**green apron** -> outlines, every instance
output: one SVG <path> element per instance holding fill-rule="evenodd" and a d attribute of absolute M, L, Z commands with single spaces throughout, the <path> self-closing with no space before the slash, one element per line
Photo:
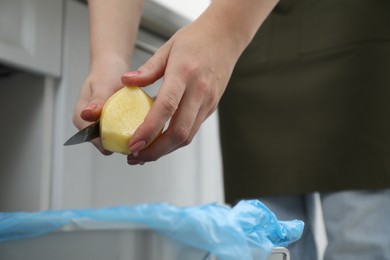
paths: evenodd
<path fill-rule="evenodd" d="M 332 191 L 352 189 L 372 189 L 390 187 L 390 1 L 386 0 L 282 0 L 269 17 L 238 61 L 229 84 L 219 106 L 220 128 L 226 199 L 230 204 L 240 199 L 253 198 L 265 195 L 296 194 L 317 191 Z"/>

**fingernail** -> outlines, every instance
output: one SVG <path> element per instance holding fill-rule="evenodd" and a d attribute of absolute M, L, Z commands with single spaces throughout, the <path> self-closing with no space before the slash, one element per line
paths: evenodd
<path fill-rule="evenodd" d="M 83 111 L 92 111 L 96 109 L 97 107 L 97 105 L 95 104 L 91 104 L 89 105 L 83 109 L 85 110 Z"/>
<path fill-rule="evenodd" d="M 139 75 L 140 73 L 140 71 L 134 71 L 126 73 L 122 76 L 127 77 L 134 77 Z"/>
<path fill-rule="evenodd" d="M 134 157 L 137 157 L 139 152 L 145 147 L 146 143 L 146 141 L 142 140 L 139 141 L 134 144 L 129 147 L 131 148 L 129 148 L 132 153 Z"/>

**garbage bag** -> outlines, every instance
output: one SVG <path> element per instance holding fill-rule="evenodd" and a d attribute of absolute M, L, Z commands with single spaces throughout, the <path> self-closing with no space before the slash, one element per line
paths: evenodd
<path fill-rule="evenodd" d="M 281 246 L 287 246 L 301 237 L 305 223 L 299 220 L 279 221 L 275 215 L 264 204 L 257 200 L 243 200 L 233 207 L 211 203 L 197 206 L 185 207 L 179 207 L 166 203 L 152 203 L 96 209 L 56 210 L 33 212 L 0 213 L 0 242 L 34 237 L 58 230 L 72 224 L 83 228 L 87 222 L 102 223 L 131 223 L 143 225 L 168 238 L 178 242 L 207 252 L 221 260 L 252 259 L 255 255 L 257 259 L 267 259 L 274 247 Z"/>

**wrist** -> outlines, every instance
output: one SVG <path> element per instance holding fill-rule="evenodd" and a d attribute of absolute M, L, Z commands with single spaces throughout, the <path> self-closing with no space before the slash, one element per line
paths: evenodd
<path fill-rule="evenodd" d="M 253 38 L 259 28 L 277 3 L 279 0 L 247 0 L 243 1 L 231 0 L 214 0 L 206 11 L 200 18 L 201 19 L 205 18 L 209 24 L 214 25 L 222 37 L 228 38 L 228 39 L 240 54 L 246 48 Z"/>
<path fill-rule="evenodd" d="M 90 64 L 90 71 L 110 70 L 108 71 L 110 71 L 114 69 L 120 71 L 120 73 L 124 73 L 130 71 L 131 67 L 131 55 L 120 55 L 116 53 L 112 52 L 103 52 L 105 53 L 100 53 L 93 55 L 91 55 Z"/>

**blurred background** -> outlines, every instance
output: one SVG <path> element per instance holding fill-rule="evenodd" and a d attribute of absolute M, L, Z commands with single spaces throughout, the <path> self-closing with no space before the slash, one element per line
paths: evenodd
<path fill-rule="evenodd" d="M 88 15 L 86 1 L 66 0 L 0 0 L 0 108 L 4 115 L 1 121 L 0 134 L 2 145 L 0 161 L 0 211 L 30 211 L 65 208 L 103 207 L 115 205 L 165 201 L 179 206 L 192 205 L 213 201 L 223 202 L 221 168 L 216 114 L 208 119 L 191 145 L 153 163 L 148 163 L 143 166 L 128 166 L 125 156 L 117 154 L 110 156 L 103 156 L 88 143 L 64 148 L 63 143 L 77 131 L 71 121 L 74 105 L 77 100 L 80 88 L 87 74 L 89 65 L 88 32 Z M 134 68 L 142 64 L 178 29 L 197 17 L 208 4 L 208 1 L 159 1 L 146 1 L 135 51 L 132 63 Z M 151 94 L 155 94 L 161 81 L 146 89 Z"/>
<path fill-rule="evenodd" d="M 77 131 L 72 122 L 73 109 L 78 97 L 80 88 L 88 72 L 89 62 L 88 13 L 86 1 L 68 0 L 0 0 L 0 110 L 2 114 L 0 125 L 1 154 L 0 159 L 0 211 L 33 211 L 51 209 L 104 207 L 116 205 L 156 202 L 167 202 L 180 206 L 195 205 L 210 202 L 223 202 L 222 172 L 217 117 L 215 113 L 204 123 L 198 134 L 190 145 L 154 162 L 139 166 L 128 166 L 125 156 L 116 154 L 107 157 L 102 155 L 88 143 L 64 148 L 63 143 Z M 142 64 L 173 34 L 180 28 L 195 19 L 209 4 L 209 0 L 184 1 L 180 0 L 146 0 L 144 10 L 132 63 L 135 69 Z M 318 218 L 317 237 L 321 251 L 326 242 L 321 223 L 321 212 L 314 212 L 314 217 Z M 160 81 L 147 88 L 147 92 L 154 96 L 162 82 Z"/>

